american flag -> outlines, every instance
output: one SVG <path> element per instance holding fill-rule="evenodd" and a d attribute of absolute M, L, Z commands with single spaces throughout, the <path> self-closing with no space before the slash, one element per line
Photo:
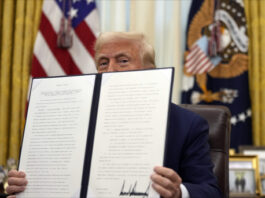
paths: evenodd
<path fill-rule="evenodd" d="M 99 18 L 95 2 L 92 0 L 44 0 L 40 25 L 34 48 L 31 75 L 33 77 L 40 77 L 90 73 L 96 73 L 96 68 L 93 60 L 94 54 L 93 46 L 99 31 Z M 58 35 L 63 27 L 62 22 L 64 19 L 66 24 L 70 16 L 71 28 L 72 46 L 68 48 L 61 48 L 57 46 Z"/>
<path fill-rule="evenodd" d="M 208 54 L 208 40 L 206 36 L 204 36 L 200 39 L 195 43 L 194 43 L 189 52 L 185 60 L 185 65 L 187 73 L 193 74 L 200 74 L 211 71 L 220 61 L 221 59 L 218 57 L 211 58 Z"/>

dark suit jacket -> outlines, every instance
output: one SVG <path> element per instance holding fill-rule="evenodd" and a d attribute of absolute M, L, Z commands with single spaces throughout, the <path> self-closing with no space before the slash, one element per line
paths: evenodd
<path fill-rule="evenodd" d="M 167 140 L 165 160 L 165 166 L 170 168 L 174 170 L 179 174 L 182 179 L 182 182 L 185 186 L 189 192 L 191 198 L 217 198 L 222 197 L 221 192 L 218 187 L 217 180 L 212 171 L 213 165 L 210 158 L 208 140 L 208 123 L 202 118 L 198 115 L 194 113 L 184 109 L 174 104 L 171 104 L 170 112 L 169 125 Z"/>

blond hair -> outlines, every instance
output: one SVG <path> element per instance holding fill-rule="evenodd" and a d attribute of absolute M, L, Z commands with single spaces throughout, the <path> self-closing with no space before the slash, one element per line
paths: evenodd
<path fill-rule="evenodd" d="M 106 43 L 115 41 L 120 40 L 128 40 L 139 44 L 140 48 L 140 56 L 142 60 L 143 65 L 146 67 L 155 67 L 155 53 L 153 47 L 147 42 L 145 37 L 144 34 L 140 33 L 124 32 L 103 32 L 105 33 L 101 33 L 97 39 L 95 45 L 95 60 L 97 59 L 99 50 L 101 49 L 102 45 L 104 45 Z"/>

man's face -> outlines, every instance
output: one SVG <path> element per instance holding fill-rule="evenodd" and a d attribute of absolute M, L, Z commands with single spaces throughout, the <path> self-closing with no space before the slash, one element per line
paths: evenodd
<path fill-rule="evenodd" d="M 141 59 L 140 52 L 140 47 L 138 43 L 127 40 L 123 39 L 125 40 L 118 40 L 106 43 L 102 45 L 97 54 L 96 60 L 96 65 L 99 73 L 106 72 L 120 71 L 133 70 L 142 69 L 145 67 L 144 66 Z"/>

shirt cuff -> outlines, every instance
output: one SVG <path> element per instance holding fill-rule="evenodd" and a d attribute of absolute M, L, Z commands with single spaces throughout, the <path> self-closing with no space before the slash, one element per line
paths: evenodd
<path fill-rule="evenodd" d="M 180 184 L 181 194 L 182 194 L 182 198 L 190 198 L 189 192 L 188 191 L 186 187 L 184 186 L 186 185 Z"/>

